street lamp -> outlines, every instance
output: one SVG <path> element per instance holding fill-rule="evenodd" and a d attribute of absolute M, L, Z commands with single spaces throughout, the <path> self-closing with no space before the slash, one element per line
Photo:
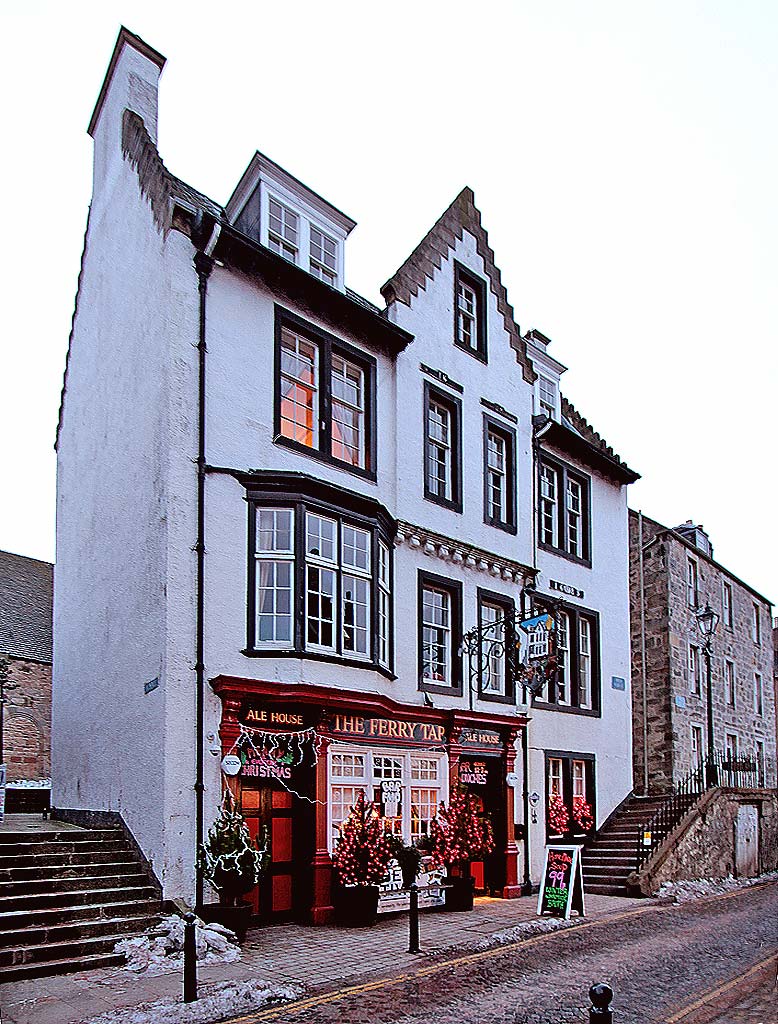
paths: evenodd
<path fill-rule="evenodd" d="M 703 638 L 703 652 L 705 657 L 706 667 L 707 726 L 707 750 L 706 781 L 708 788 L 718 784 L 718 775 L 715 761 L 713 731 L 713 709 L 712 686 L 711 651 L 712 640 L 719 622 L 719 616 L 706 601 L 705 608 L 696 612 L 698 626 Z"/>

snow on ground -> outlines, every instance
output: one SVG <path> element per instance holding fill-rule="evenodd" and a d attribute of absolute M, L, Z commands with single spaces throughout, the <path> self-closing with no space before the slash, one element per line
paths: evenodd
<path fill-rule="evenodd" d="M 181 1000 L 161 999 L 131 1007 L 109 1011 L 81 1023 L 83 1024 L 205 1024 L 239 1014 L 245 1013 L 297 998 L 303 993 L 302 987 L 294 985 L 271 985 L 259 979 L 221 982 L 199 986 L 199 1000 L 185 1005 Z"/>
<path fill-rule="evenodd" d="M 583 918 L 576 917 L 569 920 L 565 920 L 561 918 L 544 918 L 528 921 L 485 937 L 481 939 L 475 948 L 481 950 L 503 945 L 536 935 L 576 926 Z"/>
<path fill-rule="evenodd" d="M 664 883 L 656 893 L 656 898 L 672 898 L 675 903 L 681 903 L 707 896 L 722 894 L 739 889 L 770 881 L 778 881 L 778 871 L 768 873 L 752 878 L 745 878 L 737 879 L 732 876 L 720 879 L 705 879 L 685 880 Z"/>
<path fill-rule="evenodd" d="M 141 935 L 119 941 L 114 947 L 116 952 L 125 954 L 127 959 L 124 969 L 148 976 L 183 970 L 184 920 L 179 916 L 171 915 Z M 217 923 L 205 924 L 201 919 L 195 918 L 195 929 L 197 962 L 205 964 L 226 963 L 240 959 L 240 949 L 235 933 Z"/>

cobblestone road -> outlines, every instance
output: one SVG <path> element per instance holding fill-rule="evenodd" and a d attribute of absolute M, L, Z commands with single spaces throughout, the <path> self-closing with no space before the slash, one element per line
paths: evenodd
<path fill-rule="evenodd" d="M 595 922 L 502 948 L 457 957 L 421 958 L 418 967 L 393 975 L 385 973 L 335 991 L 314 993 L 304 1002 L 241 1018 L 243 1024 L 274 1020 L 287 1024 L 506 1024 L 569 1024 L 589 1018 L 583 1011 L 589 984 L 605 980 L 615 989 L 614 1024 L 645 1024 L 673 1019 L 682 1024 L 705 1021 L 777 1024 L 772 956 L 778 958 L 778 884 L 742 890 L 725 898 L 703 900 L 679 906 L 641 907 L 617 919 Z M 751 970 L 743 980 L 729 987 L 723 997 L 693 1009 L 695 1002 Z M 750 969 L 762 962 L 761 974 Z"/>

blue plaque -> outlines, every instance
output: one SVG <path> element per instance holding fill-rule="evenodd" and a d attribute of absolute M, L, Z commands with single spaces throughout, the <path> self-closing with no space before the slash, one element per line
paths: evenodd
<path fill-rule="evenodd" d="M 612 677 L 612 683 L 611 681 L 612 688 L 616 690 L 620 690 L 624 691 L 626 688 L 626 682 L 624 678 L 620 677 Z"/>
<path fill-rule="evenodd" d="M 159 686 L 159 679 L 160 678 L 156 677 L 149 681 L 144 684 L 144 694 L 148 694 Z"/>

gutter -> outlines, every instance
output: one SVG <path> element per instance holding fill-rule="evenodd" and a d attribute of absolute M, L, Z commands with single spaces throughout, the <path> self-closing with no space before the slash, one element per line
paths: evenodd
<path fill-rule="evenodd" d="M 196 579 L 195 697 L 196 709 L 196 765 L 194 786 L 196 802 L 195 873 L 195 907 L 199 910 L 203 904 L 204 880 L 199 856 L 204 840 L 204 691 L 205 681 L 204 634 L 205 529 L 205 486 L 207 470 L 206 451 L 206 331 L 207 283 L 214 264 L 213 253 L 221 231 L 220 224 L 213 222 L 209 238 L 204 247 L 196 252 L 193 261 L 198 277 L 199 307 L 198 352 L 198 412 L 197 495 L 197 537 L 195 548 L 197 556 Z M 204 227 L 201 221 L 197 228 Z"/>

